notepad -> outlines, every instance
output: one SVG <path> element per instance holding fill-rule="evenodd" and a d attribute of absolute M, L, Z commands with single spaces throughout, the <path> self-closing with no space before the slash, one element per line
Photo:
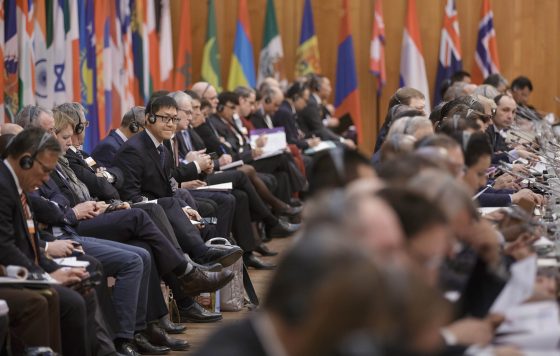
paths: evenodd
<path fill-rule="evenodd" d="M 244 163 L 242 160 L 237 160 L 225 165 L 220 165 L 220 171 L 223 171 L 239 167 L 245 164 Z"/>
<path fill-rule="evenodd" d="M 227 182 L 225 183 L 203 186 L 196 188 L 196 190 L 210 190 L 217 191 L 232 190 L 233 188 L 233 186 L 231 182 Z"/>

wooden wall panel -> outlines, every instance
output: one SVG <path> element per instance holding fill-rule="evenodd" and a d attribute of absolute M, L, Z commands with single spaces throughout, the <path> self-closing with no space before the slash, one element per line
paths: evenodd
<path fill-rule="evenodd" d="M 499 53 L 502 73 L 510 80 L 521 74 L 529 76 L 536 87 L 530 101 L 540 109 L 560 114 L 560 105 L 553 98 L 560 95 L 560 69 L 558 63 L 560 52 L 560 0 L 492 0 Z M 350 0 L 350 17 L 355 49 L 355 54 L 362 105 L 363 128 L 365 133 L 361 147 L 368 153 L 372 150 L 379 123 L 376 116 L 375 80 L 368 71 L 369 47 L 373 17 L 374 0 Z M 312 0 L 316 30 L 319 42 L 322 70 L 332 81 L 334 86 L 339 25 L 342 13 L 341 0 Z M 406 0 L 385 0 L 383 5 L 386 28 L 386 56 L 388 81 L 381 100 L 381 114 L 382 118 L 390 95 L 398 88 L 400 52 L 406 7 Z M 436 72 L 440 34 L 445 0 L 417 0 L 418 17 L 424 54 L 432 98 Z M 293 79 L 295 53 L 298 43 L 304 0 L 275 0 L 276 12 L 285 52 L 285 65 L 289 79 Z M 227 84 L 227 78 L 234 41 L 237 12 L 237 0 L 215 0 L 223 85 Z M 464 67 L 468 72 L 472 69 L 475 44 L 482 0 L 457 0 L 459 16 Z M 201 54 L 206 34 L 207 0 L 191 0 L 191 17 L 193 40 L 193 80 L 200 80 Z M 262 41 L 266 0 L 248 0 L 251 34 L 255 51 L 255 63 L 258 64 L 258 54 Z M 178 21 L 178 9 L 181 0 L 172 0 L 174 30 Z"/>

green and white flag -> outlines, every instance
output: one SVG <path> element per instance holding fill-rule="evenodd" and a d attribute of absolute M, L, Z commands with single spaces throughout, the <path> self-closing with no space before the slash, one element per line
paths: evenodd
<path fill-rule="evenodd" d="M 257 85 L 260 85 L 265 78 L 272 77 L 276 79 L 282 84 L 286 84 L 286 78 L 283 63 L 283 47 L 277 24 L 275 10 L 273 0 L 267 0 L 267 4 L 266 15 L 264 25 L 264 30 L 263 45 L 260 53 Z"/>
<path fill-rule="evenodd" d="M 201 71 L 202 79 L 212 85 L 218 92 L 222 91 L 221 87 L 220 66 L 220 58 L 218 48 L 216 24 L 214 4 L 214 0 L 210 0 L 209 3 L 208 17 L 207 36 L 203 51 L 202 67 Z"/>

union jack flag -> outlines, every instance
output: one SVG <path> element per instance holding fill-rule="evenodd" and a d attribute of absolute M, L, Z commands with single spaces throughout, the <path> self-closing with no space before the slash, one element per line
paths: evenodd
<path fill-rule="evenodd" d="M 438 67 L 436 79 L 436 85 L 434 99 L 434 105 L 437 105 L 441 100 L 441 85 L 445 80 L 450 78 L 456 72 L 462 69 L 462 62 L 460 36 L 458 17 L 455 0 L 447 0 L 447 1 L 444 11 L 444 18 L 441 33 Z"/>
<path fill-rule="evenodd" d="M 472 76 L 473 82 L 479 84 L 490 74 L 499 73 L 499 61 L 497 47 L 496 35 L 493 22 L 493 13 L 491 9 L 489 0 L 483 0 L 481 15 L 481 19 L 479 25 L 475 56 L 475 61 L 473 65 Z"/>
<path fill-rule="evenodd" d="M 382 8 L 382 0 L 377 0 L 375 4 L 373 28 L 370 49 L 370 70 L 373 75 L 377 77 L 377 90 L 379 96 L 381 92 L 386 82 L 385 52 L 385 29 Z"/>

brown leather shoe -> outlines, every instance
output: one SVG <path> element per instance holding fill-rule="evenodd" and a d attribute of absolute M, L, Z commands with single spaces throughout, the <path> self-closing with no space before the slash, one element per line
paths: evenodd
<path fill-rule="evenodd" d="M 208 292 L 213 292 L 227 285 L 234 277 L 234 273 L 229 270 L 224 270 L 220 272 L 204 272 L 195 267 L 190 273 L 178 278 L 181 287 L 188 296 L 195 296 L 201 293 Z"/>

